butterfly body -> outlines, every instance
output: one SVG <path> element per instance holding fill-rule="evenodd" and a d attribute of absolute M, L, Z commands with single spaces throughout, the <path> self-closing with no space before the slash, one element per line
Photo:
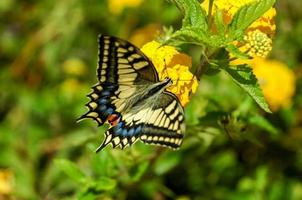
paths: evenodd
<path fill-rule="evenodd" d="M 86 106 L 90 110 L 79 119 L 92 118 L 100 125 L 108 122 L 111 126 L 105 134 L 105 139 L 103 143 L 97 150 L 98 152 L 110 143 L 114 147 L 119 146 L 123 148 L 128 145 L 131 145 L 139 139 L 145 143 L 152 144 L 162 145 L 177 149 L 181 144 L 185 128 L 184 125 L 184 116 L 183 109 L 175 95 L 165 90 L 173 83 L 170 77 L 160 81 L 157 73 L 151 61 L 137 48 L 126 41 L 114 37 L 101 35 L 99 38 L 99 66 L 97 71 L 99 82 L 96 86 L 92 87 L 93 91 L 88 95 L 90 101 Z"/>

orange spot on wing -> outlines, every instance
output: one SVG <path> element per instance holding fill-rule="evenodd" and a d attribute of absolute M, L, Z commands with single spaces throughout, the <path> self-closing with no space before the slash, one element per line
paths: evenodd
<path fill-rule="evenodd" d="M 111 126 L 116 126 L 120 120 L 120 117 L 116 114 L 111 114 L 113 115 L 109 115 L 107 119 Z"/>

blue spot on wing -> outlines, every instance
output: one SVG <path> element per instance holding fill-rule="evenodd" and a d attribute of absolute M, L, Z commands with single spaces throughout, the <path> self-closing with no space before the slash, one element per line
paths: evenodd
<path fill-rule="evenodd" d="M 138 125 L 128 126 L 122 121 L 121 120 L 116 126 L 112 128 L 113 132 L 114 135 L 117 136 L 124 137 L 122 138 L 128 137 L 137 136 L 141 133 L 142 129 L 142 125 Z"/>
<path fill-rule="evenodd" d="M 142 126 L 139 126 L 135 129 L 135 133 L 134 134 L 136 135 L 140 133 L 141 133 L 142 129 Z"/>
<path fill-rule="evenodd" d="M 101 112 L 104 112 L 107 108 L 107 106 L 105 105 L 101 105 L 99 108 L 100 113 Z"/>
<path fill-rule="evenodd" d="M 125 137 L 129 136 L 128 133 L 128 129 L 123 129 L 122 134 L 121 135 Z"/>
<path fill-rule="evenodd" d="M 135 131 L 135 128 L 131 128 L 128 133 L 130 135 L 128 136 L 133 136 Z"/>
<path fill-rule="evenodd" d="M 122 128 L 118 128 L 115 132 L 116 135 L 120 135 L 123 131 L 123 129 Z"/>
<path fill-rule="evenodd" d="M 108 108 L 108 109 L 104 111 L 105 116 L 106 115 L 110 115 L 114 113 L 114 112 L 113 108 Z"/>
<path fill-rule="evenodd" d="M 101 93 L 102 96 L 110 96 L 110 93 L 112 93 L 108 90 L 103 90 Z"/>
<path fill-rule="evenodd" d="M 101 98 L 98 102 L 100 104 L 105 104 L 109 103 L 109 99 L 105 98 Z"/>

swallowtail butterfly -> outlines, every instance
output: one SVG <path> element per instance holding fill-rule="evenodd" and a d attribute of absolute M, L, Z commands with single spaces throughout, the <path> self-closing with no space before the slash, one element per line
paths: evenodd
<path fill-rule="evenodd" d="M 105 123 L 109 123 L 110 127 L 105 134 L 105 138 L 102 144 L 98 147 L 97 152 L 101 150 L 110 143 L 114 148 L 118 146 L 122 148 L 131 145 L 138 140 L 148 144 L 163 145 L 175 149 L 181 145 L 185 130 L 184 119 L 184 111 L 177 97 L 172 93 L 166 90 L 172 83 L 171 78 L 166 78 L 162 81 L 160 81 L 156 70 L 152 63 L 137 47 L 126 41 L 112 36 L 100 35 L 98 40 L 99 46 L 99 58 L 97 72 L 98 84 L 91 88 L 93 91 L 87 96 L 91 99 L 86 105 L 89 111 L 78 119 L 91 118 L 101 125 Z"/>

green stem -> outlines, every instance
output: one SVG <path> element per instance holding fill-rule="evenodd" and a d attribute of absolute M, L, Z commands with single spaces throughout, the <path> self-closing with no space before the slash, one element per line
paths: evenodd
<path fill-rule="evenodd" d="M 198 80 L 200 80 L 202 75 L 206 70 L 206 68 L 205 68 L 208 64 L 210 61 L 211 56 L 212 56 L 216 53 L 217 49 L 211 49 L 207 48 L 203 50 L 202 53 L 199 66 L 197 68 L 194 73 Z"/>
<path fill-rule="evenodd" d="M 210 29 L 212 26 L 212 12 L 213 4 L 214 0 L 209 0 L 208 11 L 208 16 L 207 16 Z"/>

